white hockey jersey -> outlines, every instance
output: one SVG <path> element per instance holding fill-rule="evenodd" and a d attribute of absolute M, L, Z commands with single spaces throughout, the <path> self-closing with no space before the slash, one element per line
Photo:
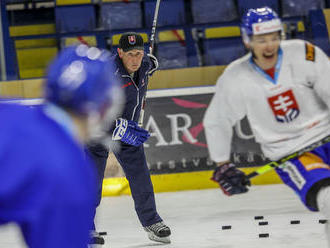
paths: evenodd
<path fill-rule="evenodd" d="M 282 62 L 279 66 L 277 82 L 275 83 L 268 79 L 265 73 L 258 71 L 252 62 L 250 53 L 230 64 L 219 78 L 216 85 L 216 91 L 208 108 L 203 121 L 210 155 L 215 162 L 229 161 L 232 136 L 232 126 L 246 115 L 257 142 L 261 144 L 262 151 L 270 160 L 277 160 L 306 146 L 330 134 L 330 63 L 329 59 L 322 50 L 302 40 L 281 41 Z"/>

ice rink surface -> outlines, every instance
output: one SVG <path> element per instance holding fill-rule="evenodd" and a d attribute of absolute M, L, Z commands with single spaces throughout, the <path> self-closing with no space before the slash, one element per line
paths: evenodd
<path fill-rule="evenodd" d="M 150 241 L 139 223 L 133 207 L 133 202 L 130 196 L 112 197 L 103 198 L 102 203 L 98 210 L 97 224 L 99 231 L 107 231 L 106 243 L 102 248 L 148 248 L 153 247 L 176 248 L 309 248 L 327 248 L 324 232 L 324 224 L 320 224 L 319 220 L 324 218 L 320 214 L 311 212 L 306 209 L 291 190 L 283 185 L 271 185 L 269 186 L 253 186 L 248 194 L 229 197 L 223 195 L 220 189 L 175 192 L 171 193 L 161 193 L 156 195 L 157 206 L 160 214 L 165 221 L 172 229 L 171 244 L 164 245 Z M 25 247 L 22 243 L 19 232 L 15 226 L 12 225 L 0 228 L 0 248 L 20 248 Z M 269 238 L 259 238 L 259 233 L 269 233 Z M 255 220 L 254 216 L 263 216 L 264 220 Z M 300 220 L 300 224 L 289 224 L 293 220 Z M 269 225 L 258 225 L 262 221 L 267 221 Z M 222 230 L 222 226 L 232 226 L 227 230 Z"/>

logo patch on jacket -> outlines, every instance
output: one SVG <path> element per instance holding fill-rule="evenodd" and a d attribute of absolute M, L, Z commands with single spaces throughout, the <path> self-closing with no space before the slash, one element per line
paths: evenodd
<path fill-rule="evenodd" d="M 136 41 L 136 39 L 134 35 L 130 35 L 132 36 L 128 36 L 128 41 L 130 45 L 135 45 Z"/>
<path fill-rule="evenodd" d="M 300 112 L 299 107 L 297 103 L 293 93 L 291 89 L 286 91 L 279 94 L 268 98 L 268 102 L 274 114 L 276 119 L 278 122 L 287 123 L 292 121 L 296 118 L 297 118 Z"/>

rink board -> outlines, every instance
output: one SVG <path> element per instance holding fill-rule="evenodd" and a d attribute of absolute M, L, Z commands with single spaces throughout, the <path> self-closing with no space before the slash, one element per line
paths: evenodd
<path fill-rule="evenodd" d="M 164 89 L 184 87 L 193 87 L 213 85 L 216 83 L 217 79 L 222 73 L 226 66 L 206 66 L 202 67 L 197 67 L 176 69 L 164 70 L 160 70 L 153 74 L 149 81 L 148 89 Z M 24 80 L 4 81 L 0 81 L 0 95 L 5 97 L 28 98 L 39 98 L 43 97 L 43 85 L 44 81 L 41 77 L 40 79 L 28 79 Z"/>
<path fill-rule="evenodd" d="M 207 167 L 208 165 L 197 169 L 197 171 L 177 171 L 177 168 L 171 173 L 152 171 L 151 177 L 154 187 L 154 192 L 169 192 L 187 190 L 193 190 L 215 188 L 219 187 L 216 183 L 210 180 L 213 171 L 213 167 Z M 213 86 L 203 87 L 197 87 L 172 89 L 152 90 L 148 92 L 149 102 L 154 98 L 162 99 L 162 97 L 175 96 L 185 97 L 184 96 L 211 94 L 215 91 Z M 130 194 L 130 190 L 126 179 L 122 177 L 123 178 L 105 178 L 103 185 L 103 196 L 114 196 Z M 257 177 L 252 180 L 252 184 L 272 184 L 281 182 L 279 178 L 274 171 Z M 17 101 L 28 105 L 41 104 L 43 99 L 26 99 Z M 258 168 L 254 166 L 255 167 L 239 168 L 246 173 L 250 173 Z M 164 152 L 164 147 L 160 149 Z M 181 153 L 179 149 L 177 153 Z M 153 150 L 149 154 L 155 151 Z"/>
<path fill-rule="evenodd" d="M 154 187 L 154 192 L 169 192 L 185 190 L 194 190 L 214 188 L 220 187 L 214 181 L 210 180 L 215 164 L 210 164 L 205 159 L 207 152 L 207 147 L 192 148 L 191 144 L 184 144 L 176 146 L 172 149 L 168 146 L 164 146 L 160 148 L 155 147 L 151 137 L 146 144 L 145 149 L 146 155 L 151 173 L 151 177 Z M 158 121 L 156 114 L 167 115 L 170 108 L 171 113 L 181 113 L 180 111 L 190 116 L 192 120 L 191 125 L 196 125 L 201 119 L 204 114 L 205 108 L 199 109 L 197 116 L 195 109 L 193 113 L 189 113 L 189 109 L 180 109 L 177 111 L 175 105 L 171 105 L 169 97 L 180 97 L 185 103 L 189 100 L 196 100 L 197 106 L 208 105 L 201 97 L 213 94 L 214 90 L 214 86 L 206 86 L 202 87 L 195 87 L 171 89 L 154 90 L 148 91 L 148 103 L 145 115 L 145 125 L 149 131 L 148 121 L 151 115 L 154 122 L 161 123 L 158 127 L 164 134 L 169 133 L 168 126 L 163 118 Z M 125 194 L 130 194 L 128 182 L 123 176 L 118 178 L 105 178 L 103 185 L 103 196 L 115 196 Z M 273 184 L 282 182 L 274 171 L 268 173 L 253 179 L 252 183 L 257 185 L 264 184 Z M 247 174 L 257 169 L 256 165 L 267 163 L 259 159 L 254 160 L 248 164 L 245 158 L 241 163 L 233 160 L 239 167 L 250 166 L 245 168 L 239 168 Z M 245 148 L 249 147 L 252 151 L 254 148 L 257 154 L 258 152 L 253 141 L 246 140 L 236 137 L 235 143 L 236 147 L 240 144 Z M 169 162 L 159 157 L 169 157 L 177 162 L 180 157 L 185 157 L 185 167 L 175 164 L 172 169 Z M 190 152 L 190 157 L 204 149 L 204 151 L 199 158 L 201 166 L 190 162 L 194 159 L 188 157 Z M 205 137 L 199 137 L 198 143 L 205 143 Z M 251 134 L 245 129 L 245 135 L 249 140 Z M 163 169 L 157 169 L 158 162 L 161 164 Z M 153 157 L 159 158 L 157 162 Z M 200 98 L 195 99 L 195 96 Z"/>
<path fill-rule="evenodd" d="M 167 174 L 155 175 L 151 175 L 152 182 L 156 193 L 165 192 L 170 192 L 186 190 L 195 190 L 215 188 L 219 187 L 216 183 L 211 180 L 210 179 L 212 175 L 213 171 L 209 171 L 191 172 L 179 173 Z M 106 178 L 103 182 L 103 196 L 113 196 L 126 195 L 130 193 L 128 182 L 123 176 L 119 178 Z M 275 172 L 274 170 L 263 175 L 256 177 L 252 179 L 252 185 L 271 184 L 276 184 L 281 183 L 280 179 Z M 246 168 L 240 169 L 246 173 L 249 173 L 257 169 L 257 167 L 252 167 L 250 168 Z"/>

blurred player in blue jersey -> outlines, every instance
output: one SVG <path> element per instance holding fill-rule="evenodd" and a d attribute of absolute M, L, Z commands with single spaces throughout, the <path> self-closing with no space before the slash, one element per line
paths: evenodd
<path fill-rule="evenodd" d="M 109 54 L 96 48 L 81 45 L 71 47 L 63 50 L 50 66 L 45 82 L 45 103 L 41 106 L 31 107 L 10 103 L 0 102 L 0 224 L 15 222 L 19 227 L 29 248 L 86 248 L 89 240 L 89 231 L 93 221 L 93 212 L 96 195 L 96 174 L 94 167 L 86 157 L 82 144 L 92 137 L 104 137 L 102 131 L 112 121 L 116 111 L 116 99 L 119 88 L 113 77 L 112 65 L 109 60 Z M 93 129 L 88 128 L 92 125 Z"/>
<path fill-rule="evenodd" d="M 225 194 L 230 195 L 248 192 L 246 176 L 229 161 L 232 136 L 232 126 L 244 116 L 248 119 L 256 139 L 260 144 L 263 152 L 270 160 L 276 161 L 327 137 L 330 133 L 330 89 L 329 85 L 330 71 L 330 62 L 328 56 L 319 48 L 308 42 L 301 40 L 282 40 L 283 27 L 280 18 L 271 8 L 250 9 L 243 18 L 241 28 L 244 43 L 250 52 L 246 55 L 230 64 L 218 80 L 215 94 L 204 117 L 204 124 L 208 146 L 211 157 L 218 165 L 213 174 L 213 179 L 218 183 Z M 293 190 L 307 208 L 313 211 L 320 211 L 330 221 L 330 143 L 327 143 L 288 161 L 275 169 L 283 182 Z M 327 236 L 330 241 L 330 227 L 328 222 Z"/>

